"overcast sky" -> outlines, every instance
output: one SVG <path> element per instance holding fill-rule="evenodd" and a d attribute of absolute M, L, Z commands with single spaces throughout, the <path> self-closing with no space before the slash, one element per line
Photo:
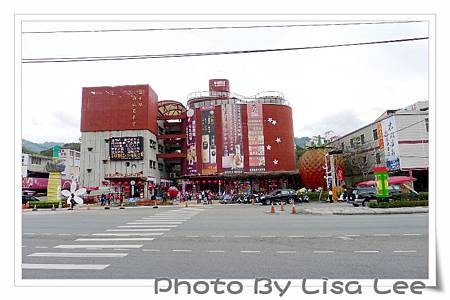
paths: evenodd
<path fill-rule="evenodd" d="M 208 80 L 214 78 L 227 78 L 230 82 L 231 91 L 243 95 L 250 96 L 263 91 L 281 91 L 293 107 L 294 133 L 296 137 L 317 135 L 332 130 L 339 136 L 373 121 L 386 109 L 397 109 L 428 98 L 428 40 L 400 43 L 267 53 L 181 58 L 93 62 L 22 64 L 22 138 L 37 142 L 51 141 L 64 142 L 77 141 L 80 136 L 81 88 L 87 86 L 106 86 L 148 84 L 156 91 L 160 100 L 177 100 L 186 104 L 188 93 L 208 90 Z M 48 34 L 22 34 L 22 58 L 156 54 L 299 47 L 423 37 L 428 36 L 428 22 L 399 24 L 247 29 L 94 33 Z M 186 27 L 298 24 L 312 24 L 310 20 L 305 22 L 113 22 L 24 22 L 21 31 L 73 30 Z"/>

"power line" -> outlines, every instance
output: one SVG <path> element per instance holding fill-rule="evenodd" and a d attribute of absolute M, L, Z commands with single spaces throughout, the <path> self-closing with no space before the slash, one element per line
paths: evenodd
<path fill-rule="evenodd" d="M 245 29 L 268 28 L 277 28 L 300 27 L 312 27 L 335 26 L 367 25 L 401 24 L 410 23 L 414 23 L 425 22 L 427 21 L 417 21 L 409 20 L 407 21 L 390 21 L 368 22 L 360 22 L 338 23 L 331 23 L 309 24 L 265 25 L 239 26 L 223 26 L 201 27 L 186 27 L 164 28 L 147 28 L 125 29 L 108 29 L 86 30 L 68 30 L 46 31 L 35 31 L 21 32 L 24 34 L 53 34 L 64 33 L 62 34 L 71 33 L 96 33 L 119 32 L 137 32 L 160 31 L 174 31 L 197 30 L 213 30 L 236 29 Z"/>
<path fill-rule="evenodd" d="M 48 58 L 38 58 L 22 59 L 22 63 L 37 63 L 60 62 L 71 62 L 94 61 L 130 60 L 142 59 L 163 58 L 192 57 L 237 54 L 264 53 L 271 52 L 319 49 L 354 46 L 371 45 L 392 43 L 407 42 L 423 40 L 427 40 L 429 37 L 421 37 L 419 38 L 401 39 L 366 42 L 352 43 L 328 45 L 314 46 L 301 47 L 268 49 L 246 50 L 229 51 L 207 52 L 184 53 L 145 55 L 115 56 L 103 56 L 81 57 L 70 57 Z"/>

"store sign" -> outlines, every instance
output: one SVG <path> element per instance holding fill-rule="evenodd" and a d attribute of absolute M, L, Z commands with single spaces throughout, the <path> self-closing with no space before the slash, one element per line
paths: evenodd
<path fill-rule="evenodd" d="M 390 117 L 381 121 L 382 133 L 385 154 L 386 166 L 389 171 L 396 170 L 400 170 L 400 164 L 399 147 L 398 142 L 397 131 L 394 117 Z"/>
<path fill-rule="evenodd" d="M 187 141 L 187 174 L 194 174 L 198 173 L 197 169 L 197 165 L 196 142 L 196 131 L 195 112 L 192 108 L 187 111 L 187 118 L 188 116 L 186 129 Z"/>
<path fill-rule="evenodd" d="M 114 137 L 110 139 L 110 160 L 142 160 L 144 157 L 143 144 L 143 137 Z"/>
<path fill-rule="evenodd" d="M 242 173 L 244 169 L 244 162 L 243 147 L 242 132 L 241 105 L 231 104 L 222 105 L 221 113 L 222 111 L 222 136 L 223 140 L 222 147 L 222 169 L 225 174 Z"/>
<path fill-rule="evenodd" d="M 215 130 L 216 123 L 214 109 L 213 105 L 208 107 L 201 107 L 201 145 L 202 167 L 202 174 L 205 175 L 213 174 L 217 172 L 217 156 L 216 133 L 216 128 Z"/>
<path fill-rule="evenodd" d="M 247 105 L 248 130 L 249 164 L 249 172 L 256 172 L 265 171 L 265 153 L 264 142 L 263 125 L 263 121 L 262 104 L 251 103 Z"/>

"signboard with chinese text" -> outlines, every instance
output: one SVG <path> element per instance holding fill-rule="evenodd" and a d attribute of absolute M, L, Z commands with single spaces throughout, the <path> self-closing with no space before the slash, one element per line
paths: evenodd
<path fill-rule="evenodd" d="M 187 174 L 197 174 L 197 165 L 196 142 L 196 132 L 195 111 L 191 109 L 187 111 L 187 121 L 186 130 L 187 140 L 186 138 L 187 144 Z"/>
<path fill-rule="evenodd" d="M 247 106 L 248 128 L 249 162 L 249 171 L 254 172 L 265 171 L 265 151 L 264 144 L 263 123 L 263 119 L 262 104 L 250 103 Z"/>
<path fill-rule="evenodd" d="M 381 121 L 382 133 L 385 154 L 386 166 L 389 171 L 400 170 L 400 161 L 398 140 L 397 135 L 397 131 L 394 117 L 390 117 Z"/>
<path fill-rule="evenodd" d="M 208 107 L 201 107 L 201 144 L 202 166 L 202 175 L 208 175 L 213 174 L 217 172 L 217 158 L 216 131 L 215 127 L 216 123 L 215 117 L 214 106 Z"/>
<path fill-rule="evenodd" d="M 241 105 L 231 104 L 226 104 L 221 106 L 222 118 L 222 168 L 225 173 L 242 173 L 244 169 L 244 162 L 243 147 L 242 132 Z"/>
<path fill-rule="evenodd" d="M 143 137 L 114 137 L 110 139 L 110 160 L 141 160 L 144 158 L 143 143 Z"/>

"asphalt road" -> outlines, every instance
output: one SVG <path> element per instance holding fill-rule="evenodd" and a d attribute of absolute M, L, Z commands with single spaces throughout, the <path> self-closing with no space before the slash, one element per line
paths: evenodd
<path fill-rule="evenodd" d="M 270 207 L 245 205 L 237 206 L 162 207 L 155 209 L 149 207 L 103 210 L 46 211 L 26 212 L 22 213 L 22 278 L 27 279 L 110 279 L 150 279 L 159 277 L 182 278 L 229 278 L 250 279 L 258 277 L 280 278 L 318 278 L 367 279 L 372 278 L 395 279 L 399 278 L 428 279 L 428 214 L 347 216 L 324 215 L 320 216 L 282 213 L 269 214 Z"/>

